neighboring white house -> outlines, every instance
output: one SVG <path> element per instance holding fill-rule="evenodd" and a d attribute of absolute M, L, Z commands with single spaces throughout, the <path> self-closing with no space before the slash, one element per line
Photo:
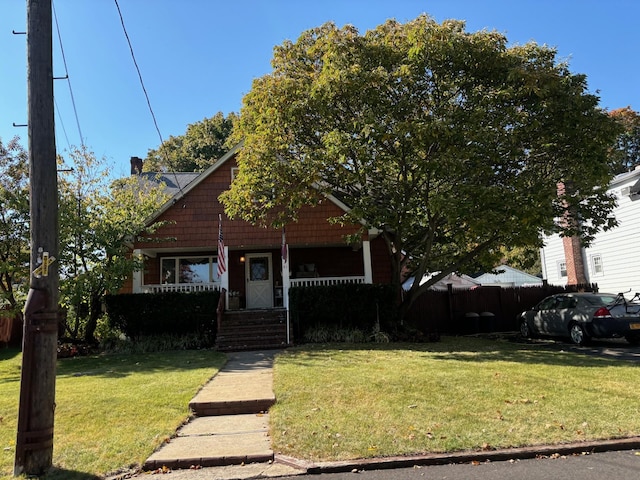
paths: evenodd
<path fill-rule="evenodd" d="M 499 286 L 505 288 L 511 287 L 534 286 L 539 286 L 543 284 L 543 282 L 541 278 L 535 276 L 514 268 L 507 265 L 501 265 L 494 268 L 497 273 L 485 273 L 475 278 L 475 281 L 484 286 Z"/>
<path fill-rule="evenodd" d="M 589 247 L 581 249 L 581 256 L 576 263 L 577 268 L 582 263 L 587 282 L 598 284 L 599 291 L 608 293 L 631 292 L 632 296 L 636 292 L 640 292 L 640 166 L 633 171 L 616 176 L 612 181 L 608 191 L 617 197 L 617 204 L 613 213 L 618 222 L 618 226 L 608 231 L 599 233 Z M 562 239 L 558 234 L 544 238 L 544 246 L 541 250 L 543 276 L 550 285 L 567 285 L 567 262 L 571 260 L 572 254 L 566 254 Z"/>

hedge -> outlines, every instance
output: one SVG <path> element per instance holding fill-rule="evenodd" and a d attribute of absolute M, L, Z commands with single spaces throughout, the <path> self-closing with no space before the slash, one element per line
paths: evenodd
<path fill-rule="evenodd" d="M 340 329 L 359 329 L 363 331 L 372 331 L 376 328 L 385 331 L 390 331 L 394 323 L 396 313 L 395 306 L 395 294 L 393 288 L 389 285 L 375 284 L 342 284 L 329 286 L 291 287 L 289 294 L 289 301 L 294 328 L 294 334 L 296 338 L 303 338 L 305 331 L 311 328 L 324 327 L 334 327 Z"/>
<path fill-rule="evenodd" d="M 217 290 L 210 292 L 139 294 L 128 294 L 110 295 L 106 297 L 106 306 L 109 325 L 120 330 L 129 338 L 137 339 L 142 336 L 168 334 L 181 335 L 196 333 L 203 334 L 215 334 L 216 326 L 216 310 L 220 294 Z"/>

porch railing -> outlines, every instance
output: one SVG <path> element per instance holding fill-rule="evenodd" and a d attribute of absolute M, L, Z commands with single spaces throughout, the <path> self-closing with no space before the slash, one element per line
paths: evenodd
<path fill-rule="evenodd" d="M 298 286 L 326 286 L 344 284 L 365 284 L 365 276 L 351 276 L 349 277 L 323 277 L 290 279 L 290 283 L 291 287 Z"/>
<path fill-rule="evenodd" d="M 220 284 L 218 281 L 213 283 L 194 283 L 172 284 L 158 284 L 142 285 L 141 287 L 142 293 L 158 293 L 173 292 L 186 293 L 208 291 L 220 290 Z"/>

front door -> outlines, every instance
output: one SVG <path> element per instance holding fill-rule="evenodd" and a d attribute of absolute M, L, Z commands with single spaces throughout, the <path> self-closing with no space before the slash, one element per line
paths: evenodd
<path fill-rule="evenodd" d="M 245 269 L 246 283 L 246 306 L 249 309 L 264 308 L 273 308 L 273 285 L 272 262 L 271 253 L 254 253 L 246 255 Z"/>

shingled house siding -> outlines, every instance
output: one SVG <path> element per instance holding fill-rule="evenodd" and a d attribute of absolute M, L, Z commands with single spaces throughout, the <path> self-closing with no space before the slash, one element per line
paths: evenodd
<path fill-rule="evenodd" d="M 197 249 L 208 246 L 215 248 L 217 243 L 218 221 L 218 214 L 223 214 L 223 228 L 225 244 L 231 249 L 246 247 L 265 247 L 281 244 L 281 231 L 275 229 L 256 227 L 242 220 L 229 220 L 224 214 L 224 210 L 218 198 L 221 192 L 228 188 L 231 176 L 231 165 L 224 165 L 207 177 L 196 187 L 160 216 L 158 220 L 172 222 L 156 231 L 155 238 L 174 237 L 177 241 L 157 243 L 137 243 L 135 248 L 177 248 L 186 251 L 190 248 Z M 320 205 L 313 207 L 303 207 L 299 215 L 299 221 L 286 226 L 286 240 L 291 246 L 344 245 L 344 235 L 357 232 L 358 226 L 344 227 L 337 224 L 329 224 L 326 219 L 343 213 L 337 206 L 325 199 Z"/>

